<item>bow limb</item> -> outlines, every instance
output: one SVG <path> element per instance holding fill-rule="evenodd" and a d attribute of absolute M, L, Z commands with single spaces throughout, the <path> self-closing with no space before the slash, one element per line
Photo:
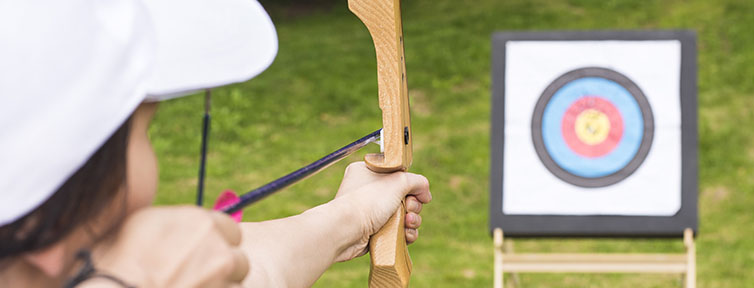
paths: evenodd
<path fill-rule="evenodd" d="M 372 171 L 383 173 L 407 170 L 412 161 L 412 134 L 410 122 L 409 104 L 406 74 L 400 4 L 400 0 L 349 0 L 349 9 L 358 16 L 369 30 L 374 42 L 377 60 L 379 105 L 382 112 L 383 130 L 382 138 L 384 149 L 381 154 L 369 154 L 364 158 L 367 165 Z M 371 264 L 369 287 L 407 287 L 412 267 L 405 241 L 405 202 L 376 234 L 371 237 L 369 245 Z"/>

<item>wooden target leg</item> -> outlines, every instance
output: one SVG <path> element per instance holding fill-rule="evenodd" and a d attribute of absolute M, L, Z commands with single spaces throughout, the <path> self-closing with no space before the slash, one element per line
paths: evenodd
<path fill-rule="evenodd" d="M 687 258 L 687 267 L 685 275 L 685 288 L 696 288 L 696 272 L 695 249 L 695 245 L 694 240 L 693 229 L 687 228 L 684 232 L 684 244 L 686 248 Z"/>
<path fill-rule="evenodd" d="M 494 239 L 494 275 L 493 288 L 503 288 L 503 283 L 504 278 L 503 265 L 503 233 L 502 229 L 496 228 L 493 233 Z"/>

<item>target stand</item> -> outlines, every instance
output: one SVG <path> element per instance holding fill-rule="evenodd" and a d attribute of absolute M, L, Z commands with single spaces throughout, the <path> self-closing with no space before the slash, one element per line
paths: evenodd
<path fill-rule="evenodd" d="M 514 253 L 512 238 L 505 241 L 502 229 L 496 228 L 494 232 L 494 288 L 504 288 L 504 273 L 512 273 L 514 287 L 518 286 L 518 273 L 650 273 L 681 274 L 684 278 L 684 288 L 696 288 L 696 276 L 695 243 L 692 229 L 684 230 L 684 239 L 685 253 L 671 254 L 582 254 L 518 254 Z"/>
<path fill-rule="evenodd" d="M 513 273 L 514 284 L 518 273 L 664 273 L 684 275 L 685 287 L 696 287 L 695 236 L 697 232 L 697 160 L 696 37 L 693 31 L 554 31 L 550 32 L 504 32 L 493 35 L 491 152 L 490 189 L 490 230 L 494 243 L 494 288 L 503 288 L 503 273 Z M 525 237 L 638 238 L 683 239 L 686 252 L 674 254 L 514 254 L 512 239 Z"/>

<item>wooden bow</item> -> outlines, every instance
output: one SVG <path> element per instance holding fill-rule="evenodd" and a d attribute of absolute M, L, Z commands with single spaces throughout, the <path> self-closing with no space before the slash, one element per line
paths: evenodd
<path fill-rule="evenodd" d="M 368 154 L 365 158 L 366 165 L 373 171 L 383 173 L 407 170 L 412 161 L 412 134 L 410 122 L 409 103 L 407 86 L 400 4 L 400 0 L 348 0 L 349 8 L 367 27 L 372 37 L 376 51 L 378 78 L 379 106 L 382 111 L 383 131 L 382 130 L 383 152 L 379 154 Z M 378 232 L 371 237 L 369 245 L 371 264 L 369 287 L 408 287 L 412 265 L 406 245 L 404 228 L 405 220 L 405 202 Z"/>

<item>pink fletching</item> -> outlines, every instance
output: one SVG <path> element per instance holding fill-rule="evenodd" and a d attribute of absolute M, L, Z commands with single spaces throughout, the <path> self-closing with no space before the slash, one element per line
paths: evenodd
<path fill-rule="evenodd" d="M 219 211 L 240 201 L 240 199 L 234 191 L 230 190 L 226 190 L 218 196 L 214 206 L 213 210 Z M 242 215 L 243 215 L 241 210 L 237 211 L 230 215 L 235 221 L 240 223 L 242 220 Z"/>

